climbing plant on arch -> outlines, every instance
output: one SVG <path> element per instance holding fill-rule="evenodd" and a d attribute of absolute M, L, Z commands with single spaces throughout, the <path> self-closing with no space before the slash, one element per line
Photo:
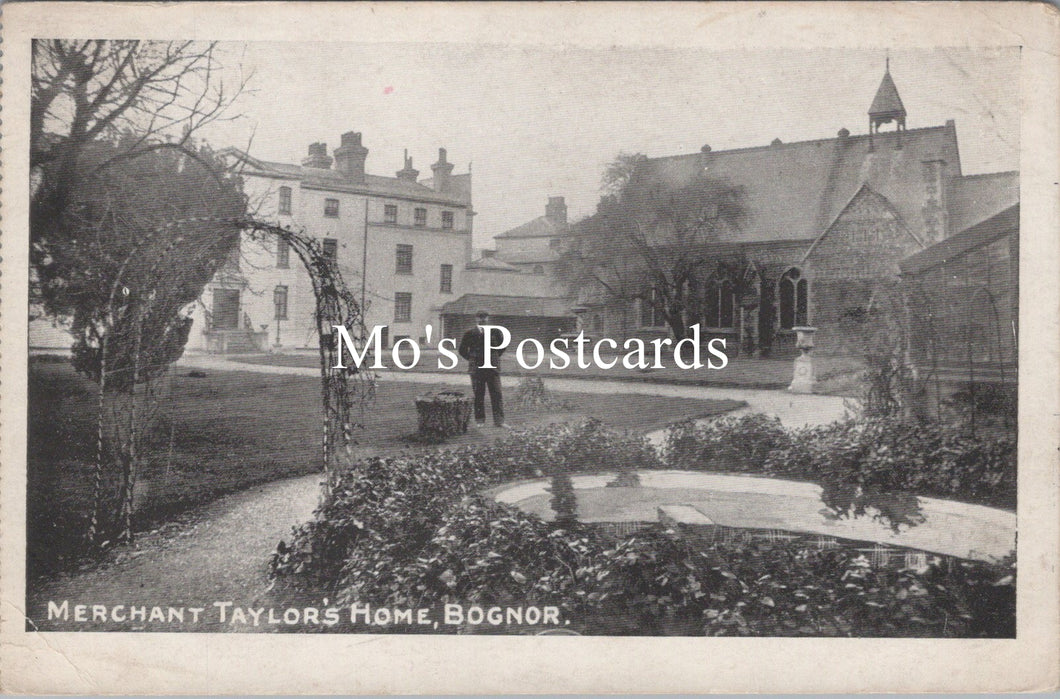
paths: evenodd
<path fill-rule="evenodd" d="M 315 299 L 315 319 L 319 341 L 319 355 L 322 386 L 323 431 L 322 440 L 322 466 L 326 476 L 325 487 L 330 492 L 337 462 L 349 462 L 350 448 L 356 442 L 352 431 L 358 426 L 352 419 L 353 409 L 372 397 L 374 390 L 374 379 L 352 365 L 338 368 L 340 347 L 335 327 L 342 326 L 357 340 L 364 342 L 365 332 L 363 309 L 345 284 L 334 257 L 326 255 L 316 239 L 273 224 L 249 220 L 242 223 L 252 239 L 260 240 L 274 238 L 289 245 L 299 257 L 312 282 Z"/>
<path fill-rule="evenodd" d="M 374 380 L 354 367 L 336 368 L 338 347 L 334 327 L 341 324 L 354 338 L 364 338 L 363 310 L 347 287 L 335 261 L 325 254 L 317 241 L 303 233 L 245 217 L 192 217 L 169 222 L 146 232 L 111 265 L 103 313 L 80 334 L 75 349 L 75 367 L 98 382 L 97 435 L 92 511 L 87 538 L 95 544 L 112 529 L 117 541 L 131 541 L 136 482 L 144 459 L 145 436 L 165 390 L 159 380 L 182 353 L 193 321 L 182 310 L 201 293 L 204 285 L 219 268 L 238 235 L 254 241 L 280 240 L 295 251 L 311 281 L 315 299 L 315 320 L 318 333 L 322 400 L 321 468 L 325 476 L 323 487 L 330 491 L 338 467 L 350 461 L 350 448 L 356 443 L 354 414 L 374 393 Z M 114 496 L 103 486 L 109 465 L 118 466 L 119 488 L 112 517 L 105 513 Z"/>

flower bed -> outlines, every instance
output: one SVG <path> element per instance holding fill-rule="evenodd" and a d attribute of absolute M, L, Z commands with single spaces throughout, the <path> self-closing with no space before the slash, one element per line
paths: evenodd
<path fill-rule="evenodd" d="M 313 521 L 297 530 L 291 546 L 281 545 L 273 559 L 273 572 L 302 590 L 341 602 L 400 608 L 437 608 L 450 603 L 466 605 L 550 605 L 559 609 L 568 629 L 591 634 L 628 634 L 1011 637 L 1014 632 L 1014 566 L 961 562 L 922 571 L 875 569 L 854 549 L 818 550 L 805 544 L 774 542 L 701 544 L 654 526 L 617 540 L 595 527 L 575 522 L 550 524 L 478 493 L 497 483 L 580 471 L 630 471 L 663 466 L 645 439 L 612 433 L 592 421 L 514 434 L 488 446 L 364 461 L 344 475 Z M 372 632 L 392 630 L 408 633 L 417 629 L 377 627 Z M 434 632 L 469 630 L 462 626 L 446 626 Z M 512 634 L 520 629 L 502 626 L 497 630 Z"/>

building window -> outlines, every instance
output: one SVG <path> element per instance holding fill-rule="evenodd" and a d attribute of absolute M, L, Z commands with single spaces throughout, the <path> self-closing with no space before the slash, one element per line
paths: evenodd
<path fill-rule="evenodd" d="M 277 285 L 274 290 L 274 320 L 286 320 L 288 315 L 288 287 L 284 285 Z"/>
<path fill-rule="evenodd" d="M 396 247 L 396 274 L 412 274 L 413 268 L 413 246 L 408 244 L 398 244 Z"/>
<path fill-rule="evenodd" d="M 703 326 L 713 328 L 734 328 L 735 311 L 734 313 L 735 296 L 732 282 L 728 279 L 714 279 L 706 285 L 704 290 L 703 311 Z"/>
<path fill-rule="evenodd" d="M 290 215 L 291 211 L 292 191 L 290 187 L 284 186 L 279 187 L 279 193 L 278 214 Z"/>
<path fill-rule="evenodd" d="M 553 238 L 549 240 L 549 248 L 553 250 L 557 250 L 561 248 L 562 242 L 562 238 Z"/>
<path fill-rule="evenodd" d="M 395 295 L 395 303 L 394 322 L 409 322 L 411 318 L 412 294 L 407 292 L 397 292 Z"/>
<path fill-rule="evenodd" d="M 241 250 L 241 240 L 237 239 L 234 245 L 226 257 L 223 267 L 224 271 L 235 272 L 240 270 Z"/>
<path fill-rule="evenodd" d="M 442 211 L 442 229 L 454 229 L 454 216 L 452 211 Z"/>
<path fill-rule="evenodd" d="M 335 261 L 337 259 L 338 249 L 338 243 L 337 239 L 329 238 L 322 239 L 322 252 L 324 256 Z"/>
<path fill-rule="evenodd" d="M 327 198 L 325 201 L 325 207 L 324 214 L 326 217 L 337 218 L 339 215 L 339 199 Z"/>
<path fill-rule="evenodd" d="M 790 268 L 782 277 L 779 282 L 779 312 L 781 329 L 791 329 L 797 326 L 805 326 L 808 322 L 808 281 L 802 277 L 801 272 L 798 268 Z"/>
<path fill-rule="evenodd" d="M 280 239 L 277 242 L 276 268 L 286 269 L 289 268 L 290 246 L 286 240 Z"/>
<path fill-rule="evenodd" d="M 641 300 L 641 327 L 662 327 L 666 325 L 664 315 L 661 309 L 656 306 L 661 302 L 660 295 L 657 290 L 653 288 Z"/>
<path fill-rule="evenodd" d="M 414 225 L 420 227 L 425 227 L 427 223 L 427 209 L 419 207 L 415 208 L 414 215 Z"/>
<path fill-rule="evenodd" d="M 390 224 L 396 224 L 397 222 L 398 207 L 394 204 L 386 204 L 384 207 L 384 222 Z"/>
<path fill-rule="evenodd" d="M 542 265 L 538 264 L 533 267 L 533 273 L 537 275 L 545 274 L 544 273 L 544 269 Z"/>
<path fill-rule="evenodd" d="M 440 293 L 452 293 L 452 286 L 453 266 L 450 264 L 442 264 L 440 268 Z"/>

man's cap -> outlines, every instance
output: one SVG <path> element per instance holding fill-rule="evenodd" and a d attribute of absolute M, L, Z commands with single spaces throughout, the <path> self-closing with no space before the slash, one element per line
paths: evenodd
<path fill-rule="evenodd" d="M 490 315 L 489 311 L 484 309 L 480 309 L 476 314 L 476 317 L 479 318 L 487 317 Z"/>

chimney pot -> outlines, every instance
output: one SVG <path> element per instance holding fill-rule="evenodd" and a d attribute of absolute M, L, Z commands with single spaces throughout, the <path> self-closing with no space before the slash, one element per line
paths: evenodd
<path fill-rule="evenodd" d="M 308 145 L 308 157 L 302 160 L 302 165 L 306 167 L 324 169 L 330 168 L 333 159 L 327 155 L 327 148 L 326 143 L 320 142 L 316 142 Z"/>
<path fill-rule="evenodd" d="M 431 166 L 433 174 L 433 187 L 436 192 L 443 193 L 449 192 L 450 188 L 450 177 L 454 166 L 447 161 L 447 151 L 444 147 L 440 147 L 438 153 L 438 161 Z"/>
<path fill-rule="evenodd" d="M 365 163 L 369 150 L 362 145 L 362 133 L 350 131 L 341 135 L 341 145 L 334 150 L 335 169 L 341 172 L 349 178 L 356 182 L 363 182 L 365 178 Z"/>
<path fill-rule="evenodd" d="M 418 170 L 414 169 L 412 158 L 408 154 L 407 148 L 404 152 L 404 168 L 396 173 L 396 178 L 413 182 L 416 182 L 419 174 Z"/>

